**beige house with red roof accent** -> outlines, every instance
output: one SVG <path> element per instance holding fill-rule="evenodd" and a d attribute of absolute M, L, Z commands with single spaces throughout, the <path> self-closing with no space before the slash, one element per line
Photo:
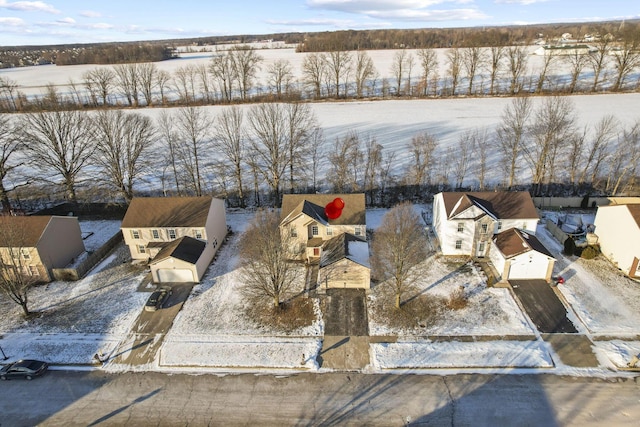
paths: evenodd
<path fill-rule="evenodd" d="M 501 280 L 529 279 L 544 279 L 547 283 L 551 281 L 555 258 L 533 233 L 514 228 L 510 228 L 494 236 L 489 252 L 490 259 Z"/>
<path fill-rule="evenodd" d="M 442 192 L 434 195 L 432 225 L 439 242 L 443 255 L 483 257 L 488 255 L 489 248 L 494 235 L 511 228 L 516 228 L 535 233 L 539 217 L 536 209 L 528 192 Z"/>
<path fill-rule="evenodd" d="M 343 233 L 347 233 L 366 241 L 366 230 L 365 199 L 364 194 L 284 194 L 282 202 L 280 227 L 284 236 L 288 236 L 298 248 L 302 258 L 311 261 L 321 259 L 323 243 Z M 344 207 L 340 216 L 335 219 L 329 219 L 325 213 L 325 206 L 337 198 L 341 198 L 344 202 Z"/>
<path fill-rule="evenodd" d="M 602 254 L 628 276 L 634 278 L 640 278 L 640 204 L 628 204 L 624 205 L 599 206 L 594 223 L 596 233 Z"/>
<path fill-rule="evenodd" d="M 85 250 L 78 219 L 74 217 L 64 216 L 0 216 L 0 256 L 3 264 L 9 268 L 21 271 L 24 276 L 28 276 L 37 282 L 48 282 L 53 280 L 52 269 L 66 267 L 76 257 L 82 254 Z"/>
<path fill-rule="evenodd" d="M 121 228 L 125 242 L 128 246 L 133 259 L 142 260 L 154 260 L 150 264 L 154 282 L 199 282 L 227 234 L 227 228 L 224 201 L 208 196 L 203 197 L 148 197 L 134 198 L 128 208 L 122 223 Z"/>

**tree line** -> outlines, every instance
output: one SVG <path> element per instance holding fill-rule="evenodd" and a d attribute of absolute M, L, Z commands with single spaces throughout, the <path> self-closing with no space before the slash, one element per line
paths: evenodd
<path fill-rule="evenodd" d="M 65 92 L 50 84 L 40 96 L 28 97 L 19 90 L 19 83 L 7 77 L 0 77 L 0 112 L 28 111 L 65 108 L 76 109 L 130 106 L 135 107 L 159 105 L 203 105 L 271 101 L 288 101 L 334 99 L 409 97 L 413 98 L 430 97 L 566 93 L 638 90 L 640 80 L 633 78 L 640 67 L 640 30 L 627 26 L 616 32 L 603 35 L 592 43 L 596 50 L 589 52 L 577 49 L 561 55 L 551 50 L 543 58 L 541 66 L 536 69 L 529 68 L 528 46 L 506 45 L 455 47 L 448 48 L 443 61 L 434 48 L 400 49 L 394 54 L 389 71 L 391 77 L 383 79 L 367 51 L 336 50 L 306 53 L 298 74 L 289 60 L 281 59 L 265 65 L 264 59 L 256 49 L 241 44 L 226 51 L 214 52 L 208 64 L 189 64 L 178 68 L 172 73 L 160 69 L 153 63 L 134 63 L 90 69 L 84 73 L 81 81 L 69 81 Z M 569 71 L 568 75 L 559 76 L 553 73 L 561 66 Z M 260 71 L 264 77 L 261 82 L 258 78 Z"/>
<path fill-rule="evenodd" d="M 557 193 L 622 195 L 639 193 L 636 184 L 640 159 L 640 121 L 624 126 L 611 115 L 605 115 L 597 122 L 581 128 L 577 124 L 575 108 L 569 97 L 542 97 L 536 107 L 531 97 L 516 97 L 506 107 L 496 128 L 478 128 L 462 132 L 454 142 L 445 146 L 436 135 L 427 131 L 416 133 L 401 151 L 386 150 L 373 136 L 349 131 L 327 142 L 309 103 L 261 103 L 248 107 L 226 106 L 215 117 L 205 109 L 191 106 L 163 110 L 155 120 L 141 113 L 110 109 L 89 112 L 74 110 L 39 111 L 20 115 L 0 115 L 0 200 L 4 212 L 10 212 L 25 194 L 50 200 L 128 202 L 137 194 L 196 195 L 210 194 L 227 199 L 230 206 L 279 206 L 282 193 L 328 191 L 342 193 L 365 192 L 367 205 L 391 205 L 404 199 L 427 200 L 436 191 L 460 189 L 528 188 L 536 195 Z M 503 166 L 500 173 L 491 172 L 497 163 Z"/>

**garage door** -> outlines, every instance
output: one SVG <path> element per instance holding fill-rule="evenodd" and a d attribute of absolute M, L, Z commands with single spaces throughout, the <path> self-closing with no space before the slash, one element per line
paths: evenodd
<path fill-rule="evenodd" d="M 545 259 L 534 259 L 533 261 L 529 262 L 525 260 L 521 260 L 517 263 L 512 264 L 509 274 L 509 279 L 530 279 L 543 278 L 546 276 L 548 265 L 548 261 Z"/>
<path fill-rule="evenodd" d="M 187 269 L 158 269 L 158 277 L 161 282 L 195 282 L 193 275 L 191 270 Z"/>

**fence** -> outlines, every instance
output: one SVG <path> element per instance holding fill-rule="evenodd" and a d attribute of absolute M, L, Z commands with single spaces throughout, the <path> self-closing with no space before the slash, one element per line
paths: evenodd
<path fill-rule="evenodd" d="M 123 234 L 119 231 L 114 235 L 108 241 L 74 268 L 54 268 L 52 271 L 55 280 L 68 281 L 75 281 L 80 279 L 111 252 L 119 243 L 123 241 Z"/>

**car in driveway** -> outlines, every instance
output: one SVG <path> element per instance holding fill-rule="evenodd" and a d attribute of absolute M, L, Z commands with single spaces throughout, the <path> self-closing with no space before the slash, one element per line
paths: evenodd
<path fill-rule="evenodd" d="M 20 360 L 16 362 L 8 364 L 0 369 L 0 380 L 7 380 L 17 378 L 23 378 L 28 380 L 41 375 L 48 369 L 48 363 L 46 362 L 35 360 L 28 359 L 24 360 Z"/>
<path fill-rule="evenodd" d="M 160 286 L 150 295 L 145 305 L 144 310 L 147 311 L 155 311 L 161 308 L 167 299 L 172 293 L 171 287 L 167 286 Z"/>

